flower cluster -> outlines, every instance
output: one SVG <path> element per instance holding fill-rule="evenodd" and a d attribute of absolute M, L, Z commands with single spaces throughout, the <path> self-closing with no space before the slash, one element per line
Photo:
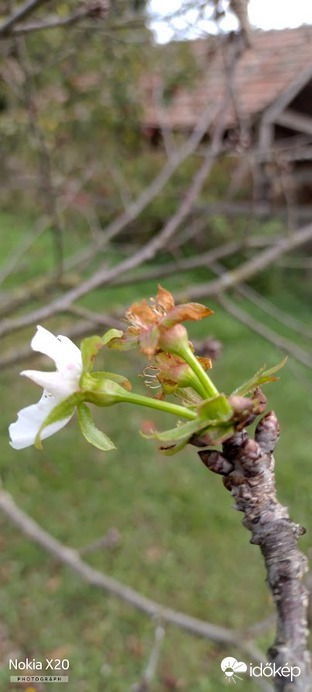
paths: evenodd
<path fill-rule="evenodd" d="M 142 353 L 149 357 L 153 356 L 160 351 L 175 353 L 183 357 L 185 348 L 188 344 L 188 337 L 186 329 L 181 323 L 188 320 L 197 321 L 214 313 L 209 308 L 197 303 L 188 303 L 176 306 L 173 297 L 169 291 L 159 285 L 156 299 L 151 299 L 149 303 L 145 300 L 133 304 L 126 312 L 125 316 L 130 325 L 126 333 L 119 338 L 112 339 L 108 346 L 122 350 L 139 346 Z"/>
<path fill-rule="evenodd" d="M 263 368 L 247 382 L 238 388 L 228 396 L 218 391 L 208 374 L 212 366 L 210 358 L 196 357 L 186 329 L 182 322 L 199 320 L 212 314 L 212 310 L 198 303 L 191 302 L 176 306 L 170 292 L 159 285 L 156 298 L 135 303 L 126 311 L 127 331 L 112 329 L 102 336 L 94 336 L 83 340 L 80 349 L 66 336 L 55 336 L 39 325 L 31 343 L 32 349 L 49 357 L 55 362 L 56 370 L 52 372 L 26 370 L 21 373 L 44 389 L 39 402 L 22 409 L 18 414 L 17 421 L 9 426 L 12 448 L 21 449 L 34 444 L 41 449 L 41 439 L 45 439 L 65 426 L 77 410 L 80 429 L 87 441 L 105 451 L 115 448 L 113 442 L 95 426 L 88 403 L 101 407 L 125 402 L 169 412 L 178 417 L 178 424 L 172 429 L 160 433 L 153 429 L 147 437 L 153 437 L 166 444 L 160 448 L 167 454 L 175 453 L 190 441 L 200 440 L 215 445 L 225 441 L 236 431 L 251 423 L 265 408 L 266 401 L 260 389 L 261 384 L 276 379 L 273 375 L 285 362 L 267 371 Z M 159 386 L 160 390 L 155 397 L 147 397 L 133 392 L 130 382 L 120 374 L 108 372 L 92 372 L 95 358 L 99 350 L 105 345 L 116 350 L 125 350 L 137 347 L 149 361 L 143 372 L 148 387 Z M 180 398 L 179 404 L 164 400 L 169 394 Z"/>

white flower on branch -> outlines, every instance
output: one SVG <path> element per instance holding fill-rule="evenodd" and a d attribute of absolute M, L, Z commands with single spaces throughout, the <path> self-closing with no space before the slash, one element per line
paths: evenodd
<path fill-rule="evenodd" d="M 56 406 L 79 389 L 79 381 L 83 370 L 81 351 L 68 337 L 59 335 L 57 337 L 43 327 L 38 326 L 37 331 L 31 342 L 32 349 L 50 357 L 55 363 L 57 371 L 49 372 L 44 372 L 33 370 L 22 371 L 21 375 L 26 376 L 44 389 L 42 396 L 38 402 L 19 411 L 17 421 L 8 426 L 11 439 L 10 444 L 15 449 L 21 449 L 33 445 L 37 435 L 44 421 Z M 43 439 L 52 435 L 66 425 L 73 414 L 53 423 L 44 428 L 41 435 Z"/>

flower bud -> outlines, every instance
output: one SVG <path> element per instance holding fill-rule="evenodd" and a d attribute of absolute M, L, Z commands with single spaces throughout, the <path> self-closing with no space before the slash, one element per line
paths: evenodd
<path fill-rule="evenodd" d="M 169 328 L 159 327 L 160 336 L 158 344 L 159 348 L 166 352 L 176 353 L 178 355 L 183 356 L 185 352 L 185 349 L 189 349 L 188 334 L 186 328 L 181 324 L 177 324 Z"/>

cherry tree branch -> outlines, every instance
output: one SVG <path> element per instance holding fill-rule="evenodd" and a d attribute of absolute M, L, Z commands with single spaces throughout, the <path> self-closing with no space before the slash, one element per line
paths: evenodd
<path fill-rule="evenodd" d="M 264 338 L 269 341 L 307 367 L 312 368 L 312 355 L 290 340 L 276 333 L 276 332 L 254 318 L 245 311 L 223 295 L 219 295 L 218 300 L 224 309 L 231 314 L 237 319 Z"/>
<path fill-rule="evenodd" d="M 38 525 L 33 519 L 17 506 L 10 494 L 1 489 L 0 494 L 0 509 L 27 536 L 55 558 L 75 572 L 83 581 L 106 591 L 149 616 L 157 619 L 161 622 L 174 625 L 194 635 L 208 639 L 218 644 L 238 647 L 246 654 L 251 657 L 257 662 L 266 661 L 258 649 L 249 639 L 244 639 L 243 635 L 235 631 L 212 624 L 159 604 L 111 577 L 93 568 L 80 558 L 78 551 L 67 547 Z"/>
<path fill-rule="evenodd" d="M 191 269 L 203 267 L 209 267 L 211 263 L 228 256 L 230 256 L 241 250 L 245 247 L 245 243 L 237 241 L 231 241 L 215 248 L 205 253 L 186 258 L 178 259 L 173 262 L 169 262 L 154 268 L 150 267 L 145 271 L 130 275 L 122 275 L 115 278 L 111 285 L 119 286 L 138 283 L 140 282 L 172 275 L 175 272 L 187 271 Z"/>
<path fill-rule="evenodd" d="M 282 506 L 276 498 L 273 452 L 279 437 L 279 428 L 275 413 L 271 411 L 261 419 L 256 428 L 255 439 L 251 439 L 245 430 L 236 433 L 223 444 L 222 454 L 215 450 L 203 450 L 198 453 L 206 467 L 212 471 L 221 474 L 226 489 L 230 491 L 235 502 L 234 509 L 244 513 L 243 525 L 252 533 L 251 544 L 259 545 L 267 571 L 267 582 L 270 589 L 277 613 L 277 628 L 275 640 L 268 653 L 273 667 L 276 692 L 309 692 L 311 688 L 311 678 L 310 659 L 307 643 L 308 634 L 307 623 L 307 590 L 301 580 L 307 569 L 307 558 L 297 549 L 297 540 L 306 530 L 291 520 L 287 508 Z"/>
<path fill-rule="evenodd" d="M 216 261 L 235 254 L 250 248 L 261 247 L 265 244 L 270 246 L 275 243 L 271 239 L 264 244 L 263 239 L 254 237 L 235 241 L 224 243 L 206 252 L 186 258 L 178 258 L 171 262 L 155 267 L 150 267 L 145 271 L 137 272 L 134 274 L 117 276 L 111 283 L 113 286 L 117 286 L 133 284 L 153 279 L 157 279 L 170 275 L 176 272 L 190 271 L 188 270 L 202 267 L 211 268 Z M 188 229 L 191 237 L 192 229 L 192 224 Z"/>
<path fill-rule="evenodd" d="M 30 313 L 13 319 L 4 319 L 0 325 L 0 336 L 20 329 L 45 319 L 58 312 L 65 312 L 70 309 L 73 302 L 94 289 L 111 282 L 122 273 L 128 271 L 153 258 L 174 233 L 189 211 L 194 197 L 198 192 L 208 171 L 212 164 L 213 155 L 211 151 L 207 157 L 192 184 L 188 194 L 176 213 L 158 235 L 141 248 L 132 256 L 110 269 L 101 269 L 91 277 L 49 304 Z M 305 244 L 312 238 L 312 223 L 298 230 L 289 237 L 283 238 L 276 244 L 267 248 L 242 264 L 234 270 L 226 272 L 219 278 L 191 287 L 188 292 L 189 298 L 194 300 L 204 296 L 218 296 L 226 289 L 234 287 L 242 281 L 250 278 L 276 261 L 279 257 L 295 248 Z M 310 367 L 310 359 L 302 353 L 299 359 Z M 279 337 L 280 344 L 284 337 Z M 179 300 L 179 292 L 175 296 Z"/>
<path fill-rule="evenodd" d="M 219 278 L 212 281 L 196 285 L 190 292 L 191 297 L 195 299 L 201 296 L 217 295 L 224 290 L 231 288 L 259 273 L 267 267 L 274 263 L 278 258 L 294 249 L 303 245 L 311 240 L 312 236 L 312 224 L 308 224 L 302 228 L 298 229 L 290 236 L 284 237 L 276 244 L 257 254 L 253 257 L 232 270 L 227 271 Z"/>
<path fill-rule="evenodd" d="M 289 329 L 309 340 L 312 340 L 312 330 L 300 321 L 291 315 L 285 312 L 272 303 L 272 301 L 268 300 L 259 294 L 259 293 L 249 286 L 245 284 L 240 284 L 236 289 L 240 294 L 248 299 L 253 304 L 259 307 L 264 312 L 274 318 L 274 320 L 285 326 Z"/>
<path fill-rule="evenodd" d="M 287 337 L 283 337 L 275 331 L 253 317 L 247 312 L 230 300 L 222 292 L 218 297 L 218 301 L 227 312 L 271 343 L 290 355 L 299 362 L 312 369 L 312 355 Z M 250 301 L 260 307 L 263 311 L 272 316 L 279 322 L 308 339 L 312 339 L 312 332 L 298 321 L 277 308 L 268 301 L 257 294 L 258 293 L 246 285 L 240 283 L 236 288 L 237 292 L 245 297 Z M 223 267 L 217 262 L 211 263 L 211 269 L 220 276 L 224 273 Z"/>

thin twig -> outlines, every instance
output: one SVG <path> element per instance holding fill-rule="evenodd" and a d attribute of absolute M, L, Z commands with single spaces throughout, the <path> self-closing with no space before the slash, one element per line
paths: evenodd
<path fill-rule="evenodd" d="M 176 150 L 172 134 L 172 131 L 166 122 L 166 117 L 164 112 L 163 103 L 163 83 L 158 83 L 153 90 L 153 99 L 156 111 L 159 126 L 168 160 L 170 160 Z"/>
<path fill-rule="evenodd" d="M 68 313 L 76 316 L 81 317 L 98 326 L 110 327 L 112 328 L 121 329 L 122 324 L 120 320 L 116 317 L 102 313 L 97 313 L 86 308 L 79 306 L 70 306 L 67 311 Z"/>
<path fill-rule="evenodd" d="M 77 23 L 90 16 L 89 10 L 85 7 L 78 10 L 65 17 L 52 16 L 45 20 L 14 26 L 10 30 L 11 34 L 18 36 L 35 33 L 41 31 L 72 26 Z"/>
<path fill-rule="evenodd" d="M 163 640 L 165 635 L 165 631 L 163 627 L 159 624 L 157 624 L 155 630 L 153 647 L 149 658 L 148 663 L 139 683 L 135 684 L 131 687 L 131 692 L 149 692 L 152 683 L 155 677 L 157 668 L 159 661 Z"/>
<path fill-rule="evenodd" d="M 269 629 L 273 628 L 275 624 L 276 620 L 276 619 L 275 615 L 270 615 L 264 620 L 257 622 L 250 626 L 245 630 L 245 632 L 250 638 L 254 638 L 258 636 Z"/>
<path fill-rule="evenodd" d="M 224 290 L 231 288 L 257 274 L 275 262 L 278 258 L 294 249 L 303 245 L 310 241 L 312 237 L 312 223 L 308 225 L 296 230 L 291 237 L 283 237 L 276 243 L 250 259 L 244 262 L 233 270 L 226 271 L 220 278 L 194 286 L 189 292 L 190 298 L 195 299 L 204 296 L 215 296 Z"/>
<path fill-rule="evenodd" d="M 121 537 L 119 532 L 117 528 L 111 527 L 104 536 L 100 537 L 84 547 L 80 548 L 79 552 L 80 556 L 85 556 L 85 555 L 100 549 L 110 549 L 114 547 L 120 543 Z"/>
<path fill-rule="evenodd" d="M 233 255 L 241 250 L 245 247 L 245 243 L 233 241 L 215 248 L 205 253 L 184 259 L 178 259 L 174 262 L 169 262 L 154 268 L 149 268 L 145 271 L 139 273 L 116 277 L 112 285 L 115 286 L 127 285 L 135 283 L 147 281 L 153 279 L 158 279 L 165 276 L 171 275 L 177 272 L 187 271 L 194 268 L 207 267 L 218 259 Z"/>
<path fill-rule="evenodd" d="M 8 34 L 16 23 L 20 21 L 30 14 L 30 13 L 39 8 L 39 6 L 46 2 L 46 0 L 27 0 L 23 4 L 10 15 L 0 26 L 0 36 Z"/>
<path fill-rule="evenodd" d="M 209 218 L 209 217 L 221 214 L 225 216 L 234 217 L 248 216 L 253 219 L 256 217 L 263 217 L 270 220 L 275 219 L 287 219 L 287 212 L 284 205 L 273 205 L 266 201 L 253 200 L 247 201 L 241 200 L 227 201 L 227 195 L 223 201 L 209 202 L 201 202 L 193 206 L 196 212 L 203 213 Z M 298 223 L 311 221 L 312 212 L 312 208 L 310 204 L 304 205 L 295 205 L 294 210 Z"/>
<path fill-rule="evenodd" d="M 283 351 L 288 354 L 307 367 L 312 368 L 312 356 L 287 338 L 280 335 L 262 323 L 255 319 L 222 294 L 217 297 L 219 302 L 223 308 L 237 319 L 264 338 L 272 343 Z"/>
<path fill-rule="evenodd" d="M 312 340 L 312 331 L 301 322 L 294 317 L 285 312 L 280 309 L 270 301 L 260 295 L 251 287 L 244 284 L 240 284 L 235 288 L 241 295 L 245 297 L 251 302 L 256 305 L 267 314 L 271 316 L 277 321 L 298 334 L 299 334 L 307 339 Z"/>

